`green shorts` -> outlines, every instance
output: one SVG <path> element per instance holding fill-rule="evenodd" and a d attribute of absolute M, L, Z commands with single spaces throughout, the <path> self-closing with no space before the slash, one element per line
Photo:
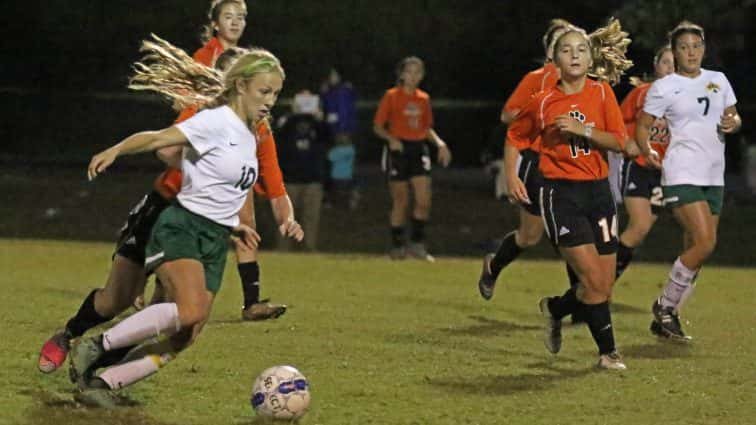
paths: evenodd
<path fill-rule="evenodd" d="M 712 215 L 720 215 L 723 203 L 724 186 L 707 186 L 685 185 L 673 185 L 671 186 L 663 186 L 664 202 L 664 206 L 673 209 L 680 206 L 700 201 L 707 201 Z"/>
<path fill-rule="evenodd" d="M 178 205 L 171 205 L 160 214 L 152 230 L 145 254 L 145 268 L 149 271 L 153 271 L 164 262 L 180 259 L 195 259 L 201 262 L 204 268 L 206 289 L 216 294 L 220 289 L 226 261 L 230 229 L 201 216 L 195 214 Z"/>

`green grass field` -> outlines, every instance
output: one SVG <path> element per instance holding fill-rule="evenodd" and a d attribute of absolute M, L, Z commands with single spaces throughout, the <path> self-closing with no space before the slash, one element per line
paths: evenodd
<path fill-rule="evenodd" d="M 586 327 L 567 327 L 561 354 L 553 356 L 543 348 L 541 321 L 535 304 L 540 297 L 561 293 L 566 283 L 562 264 L 552 261 L 521 261 L 503 273 L 493 300 L 485 303 L 477 293 L 478 260 L 442 258 L 435 264 L 390 261 L 376 256 L 264 254 L 262 258 L 263 295 L 289 304 L 290 310 L 276 322 L 244 323 L 239 320 L 240 290 L 233 260 L 228 263 L 225 280 L 208 325 L 195 345 L 155 376 L 124 391 L 134 405 L 110 413 L 75 405 L 66 369 L 46 376 L 36 371 L 37 351 L 53 330 L 62 326 L 91 288 L 101 284 L 108 272 L 111 244 L 0 239 L 1 282 L 5 294 L 0 316 L 2 376 L 0 383 L 0 424 L 257 424 L 248 395 L 257 372 L 275 364 L 293 364 L 311 380 L 313 405 L 301 424 L 725 424 L 751 424 L 755 423 L 756 337 L 754 269 L 709 266 L 702 274 L 698 290 L 685 312 L 686 329 L 695 339 L 688 346 L 659 341 L 648 333 L 649 307 L 667 272 L 668 265 L 634 264 L 617 285 L 614 301 L 616 338 L 630 370 L 622 373 L 597 371 L 594 345 Z"/>

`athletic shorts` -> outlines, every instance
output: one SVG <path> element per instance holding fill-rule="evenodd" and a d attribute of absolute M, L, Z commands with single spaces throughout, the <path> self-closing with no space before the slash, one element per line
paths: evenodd
<path fill-rule="evenodd" d="M 722 210 L 723 202 L 724 186 L 707 186 L 685 185 L 663 186 L 665 206 L 669 208 L 675 208 L 683 205 L 701 201 L 707 202 L 712 215 L 720 215 Z"/>
<path fill-rule="evenodd" d="M 605 255 L 615 253 L 618 245 L 616 208 L 609 184 L 607 179 L 588 181 L 579 181 L 544 179 L 544 184 L 539 195 L 541 206 L 541 215 L 543 219 L 546 233 L 554 246 L 561 247 L 573 247 L 586 244 L 594 244 L 600 255 Z"/>
<path fill-rule="evenodd" d="M 528 196 L 532 202 L 529 205 L 521 204 L 522 208 L 532 215 L 540 215 L 540 206 L 539 197 L 540 189 L 543 184 L 543 177 L 539 169 L 539 154 L 529 149 L 526 149 L 520 152 L 520 156 L 518 168 L 518 176 L 524 183 Z"/>
<path fill-rule="evenodd" d="M 226 261 L 230 232 L 230 228 L 219 224 L 199 215 L 193 213 L 178 204 L 174 203 L 163 211 L 156 222 L 146 249 L 145 269 L 152 272 L 164 262 L 182 259 L 194 259 L 200 261 L 204 268 L 206 289 L 216 294 L 220 289 Z"/>
<path fill-rule="evenodd" d="M 661 170 L 649 167 L 641 166 L 637 162 L 630 160 L 625 160 L 622 167 L 621 188 L 623 198 L 634 197 L 641 197 L 649 200 L 654 214 L 658 215 L 664 209 L 664 201 L 663 192 L 661 184 Z"/>
<path fill-rule="evenodd" d="M 150 236 L 151 231 L 158 217 L 162 211 L 170 205 L 170 202 L 166 200 L 159 194 L 155 191 L 144 196 L 132 209 L 126 221 L 120 230 L 118 239 L 116 243 L 116 247 L 113 257 L 117 254 L 126 258 L 140 265 L 144 265 L 146 246 Z"/>
<path fill-rule="evenodd" d="M 431 162 L 430 149 L 428 143 L 424 141 L 406 141 L 402 140 L 402 151 L 395 151 L 389 150 L 387 146 L 383 149 L 382 168 L 387 174 L 390 181 L 407 181 L 413 177 L 422 176 L 429 176 L 431 171 Z"/>

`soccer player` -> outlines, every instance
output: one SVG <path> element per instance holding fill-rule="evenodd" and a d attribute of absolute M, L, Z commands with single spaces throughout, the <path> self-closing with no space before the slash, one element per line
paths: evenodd
<path fill-rule="evenodd" d="M 484 299 L 488 300 L 492 298 L 497 278 L 502 270 L 526 249 L 536 245 L 542 238 L 544 227 L 540 214 L 540 206 L 537 195 L 542 183 L 542 176 L 538 168 L 538 152 L 540 145 L 540 139 L 534 143 L 524 143 L 521 147 L 505 143 L 504 152 L 504 172 L 507 178 L 508 188 L 515 180 L 523 183 L 529 194 L 530 203 L 519 203 L 519 227 L 505 236 L 496 253 L 490 253 L 485 256 L 478 284 L 479 292 Z M 561 19 L 552 19 L 542 40 L 546 58 L 544 66 L 525 75 L 505 104 L 501 113 L 501 121 L 509 125 L 535 94 L 543 90 L 556 86 L 559 79 L 559 71 L 553 62 L 553 41 L 570 26 L 569 22 Z M 510 201 L 514 201 L 510 194 Z"/>
<path fill-rule="evenodd" d="M 643 156 L 639 156 L 633 160 L 624 160 L 621 169 L 621 191 L 624 203 L 629 219 L 627 226 L 620 235 L 617 256 L 616 278 L 619 278 L 631 262 L 634 249 L 642 243 L 657 219 L 658 214 L 663 208 L 663 197 L 661 185 L 661 171 L 649 164 Z M 641 111 L 651 83 L 630 79 L 636 86 L 625 98 L 620 105 L 629 137 L 634 140 L 636 121 Z M 669 142 L 669 131 L 665 120 L 661 118 L 654 121 L 651 127 L 648 142 L 662 158 Z M 670 46 L 664 46 L 656 52 L 653 63 L 655 79 L 659 79 L 674 72 L 674 57 Z"/>
<path fill-rule="evenodd" d="M 212 67 L 226 49 L 236 47 L 246 26 L 247 8 L 244 0 L 213 0 L 208 13 L 209 23 L 205 26 L 201 38 L 204 45 L 194 53 L 193 58 L 199 63 Z M 260 122 L 261 128 L 257 129 L 261 139 L 258 149 L 258 159 L 260 163 L 260 182 L 253 187 L 257 193 L 266 197 L 270 200 L 274 216 L 279 226 L 287 226 L 293 221 L 294 213 L 284 185 L 281 171 L 278 162 L 274 138 L 266 120 Z M 274 304 L 260 298 L 260 268 L 257 259 L 257 248 L 249 251 L 234 243 L 234 249 L 237 259 L 237 268 L 241 281 L 243 293 L 242 320 L 263 320 L 276 318 L 285 313 L 286 305 Z M 173 199 L 181 185 L 181 171 L 175 168 L 170 168 L 155 181 L 155 190 L 167 199 Z M 242 216 L 243 221 L 254 226 L 254 208 L 248 205 Z M 184 121 L 196 113 L 197 107 L 193 106 L 183 110 L 176 122 Z M 157 282 L 153 300 L 161 301 L 163 292 L 161 286 Z M 171 155 L 171 149 L 167 149 L 167 155 Z"/>
<path fill-rule="evenodd" d="M 658 299 L 652 305 L 653 320 L 650 329 L 656 334 L 683 340 L 687 339 L 679 320 L 679 309 L 695 288 L 695 280 L 703 264 L 715 249 L 717 229 L 723 201 L 725 161 L 725 134 L 733 134 L 741 129 L 742 121 L 736 108 L 736 96 L 724 73 L 707 70 L 701 67 L 705 51 L 704 28 L 684 20 L 669 33 L 669 40 L 675 59 L 676 72 L 654 82 L 649 90 L 637 123 L 636 134 L 638 142 L 648 141 L 653 134 L 651 128 L 658 118 L 666 118 L 671 134 L 671 139 L 662 163 L 662 184 L 665 206 L 670 209 L 684 232 L 684 249 L 672 266 L 666 285 Z M 640 143 L 640 148 L 652 164 L 659 165 L 658 156 L 647 143 Z"/>
<path fill-rule="evenodd" d="M 607 369 L 622 370 L 626 368 L 615 346 L 609 306 L 615 270 L 616 236 L 616 209 L 607 178 L 608 172 L 605 150 L 621 151 L 624 145 L 626 133 L 619 106 L 609 84 L 588 78 L 589 72 L 604 80 L 617 82 L 622 72 L 633 64 L 623 57 L 628 43 L 618 21 L 612 20 L 608 26 L 597 30 L 589 36 L 582 29 L 572 26 L 556 38 L 553 49 L 554 62 L 561 72 L 558 85 L 537 94 L 518 115 L 508 130 L 507 142 L 516 146 L 542 138 L 539 167 L 545 179 L 539 197 L 546 234 L 578 276 L 580 284 L 567 290 L 564 295 L 540 299 L 539 306 L 546 321 L 545 345 L 550 352 L 557 354 L 561 347 L 561 318 L 583 309 L 585 319 L 599 350 L 598 367 Z M 523 204 L 530 201 L 526 187 L 520 181 L 510 189 L 514 198 Z"/>
<path fill-rule="evenodd" d="M 259 243 L 259 235 L 249 226 L 239 222 L 239 214 L 258 175 L 258 163 L 255 151 L 258 140 L 255 129 L 269 114 L 281 90 L 285 74 L 277 58 L 264 49 L 253 49 L 236 60 L 226 73 L 222 74 L 195 62 L 181 50 L 160 39 L 153 43 L 147 43 L 148 59 L 155 61 L 149 67 L 137 65 L 138 76 L 131 84 L 153 89 L 182 106 L 197 105 L 204 99 L 212 98 L 202 111 L 186 121 L 162 130 L 136 133 L 93 157 L 87 170 L 91 180 L 104 171 L 118 156 L 150 151 L 171 146 L 183 146 L 185 151 L 180 164 L 184 177 L 176 202 L 161 212 L 153 228 L 145 253 L 145 267 L 155 272 L 171 296 L 170 301 L 152 305 L 136 313 L 98 336 L 83 339 L 71 352 L 71 376 L 82 391 L 75 395 L 80 402 L 111 408 L 115 403 L 113 392 L 154 373 L 196 338 L 209 315 L 213 301 L 221 285 L 229 237 L 234 237 L 249 249 Z M 107 353 L 135 346 L 160 335 L 172 336 L 171 343 L 158 352 L 131 359 L 94 376 L 97 363 Z"/>
<path fill-rule="evenodd" d="M 431 262 L 435 259 L 428 253 L 425 243 L 425 228 L 431 211 L 431 161 L 428 140 L 438 148 L 437 159 L 442 166 L 447 167 L 451 160 L 451 154 L 446 144 L 433 129 L 433 120 L 429 94 L 418 88 L 425 74 L 424 62 L 420 58 L 412 56 L 402 59 L 397 66 L 398 81 L 396 86 L 386 91 L 379 105 L 374 118 L 374 133 L 386 142 L 383 154 L 382 166 L 388 177 L 392 203 L 390 216 L 391 238 L 390 258 L 398 260 L 408 256 Z M 410 202 L 410 187 L 414 196 L 414 204 L 411 211 L 411 221 L 412 225 L 409 244 L 405 243 L 405 228 Z"/>

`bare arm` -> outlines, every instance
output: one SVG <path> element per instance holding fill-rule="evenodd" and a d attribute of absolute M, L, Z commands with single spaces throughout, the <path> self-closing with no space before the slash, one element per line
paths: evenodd
<path fill-rule="evenodd" d="M 518 109 L 510 111 L 504 110 L 502 110 L 500 117 L 501 122 L 507 125 L 511 124 L 514 120 L 520 111 Z"/>
<path fill-rule="evenodd" d="M 156 152 L 157 158 L 170 167 L 177 168 L 181 168 L 181 164 L 183 147 L 178 145 L 158 149 Z"/>
<path fill-rule="evenodd" d="M 504 169 L 507 185 L 507 196 L 511 203 L 517 202 L 525 204 L 532 204 L 524 184 L 518 175 L 517 166 L 517 160 L 519 156 L 519 150 L 514 146 L 509 143 L 505 143 L 504 152 Z"/>
<path fill-rule="evenodd" d="M 445 167 L 449 164 L 452 158 L 450 151 L 445 143 L 435 131 L 434 129 L 430 128 L 427 134 L 428 139 L 438 148 L 438 160 L 441 165 Z"/>
<path fill-rule="evenodd" d="M 288 195 L 285 195 L 270 199 L 272 211 L 275 219 L 278 225 L 279 232 L 284 236 L 289 237 L 301 242 L 304 237 L 304 232 L 300 224 L 295 220 L 293 206 Z"/>
<path fill-rule="evenodd" d="M 742 120 L 737 110 L 735 104 L 726 108 L 720 122 L 720 127 L 722 132 L 726 134 L 730 134 L 737 133 L 741 129 L 742 125 Z"/>
<path fill-rule="evenodd" d="M 565 114 L 566 115 L 560 115 L 555 118 L 555 125 L 559 128 L 562 133 L 568 133 L 587 138 L 593 145 L 605 150 L 609 150 L 617 152 L 622 152 L 622 146 L 613 133 L 593 128 L 589 128 L 577 120 Z"/>
<path fill-rule="evenodd" d="M 650 133 L 650 129 L 656 119 L 656 117 L 644 111 L 641 111 L 637 120 L 636 125 L 635 139 L 642 156 L 644 156 L 651 165 L 656 168 L 661 168 L 661 164 L 658 153 L 651 148 L 649 141 Z"/>
<path fill-rule="evenodd" d="M 386 141 L 390 150 L 398 151 L 402 151 L 402 146 L 400 141 L 389 133 L 385 126 L 377 124 L 374 124 L 373 129 L 374 133 L 380 138 Z"/>
<path fill-rule="evenodd" d="M 151 151 L 166 147 L 188 144 L 188 141 L 183 133 L 175 127 L 170 127 L 159 131 L 149 131 L 136 133 L 128 137 L 121 142 L 93 156 L 88 168 L 88 176 L 90 180 L 94 179 L 98 174 L 106 170 L 109 165 L 113 163 L 118 156 Z"/>

